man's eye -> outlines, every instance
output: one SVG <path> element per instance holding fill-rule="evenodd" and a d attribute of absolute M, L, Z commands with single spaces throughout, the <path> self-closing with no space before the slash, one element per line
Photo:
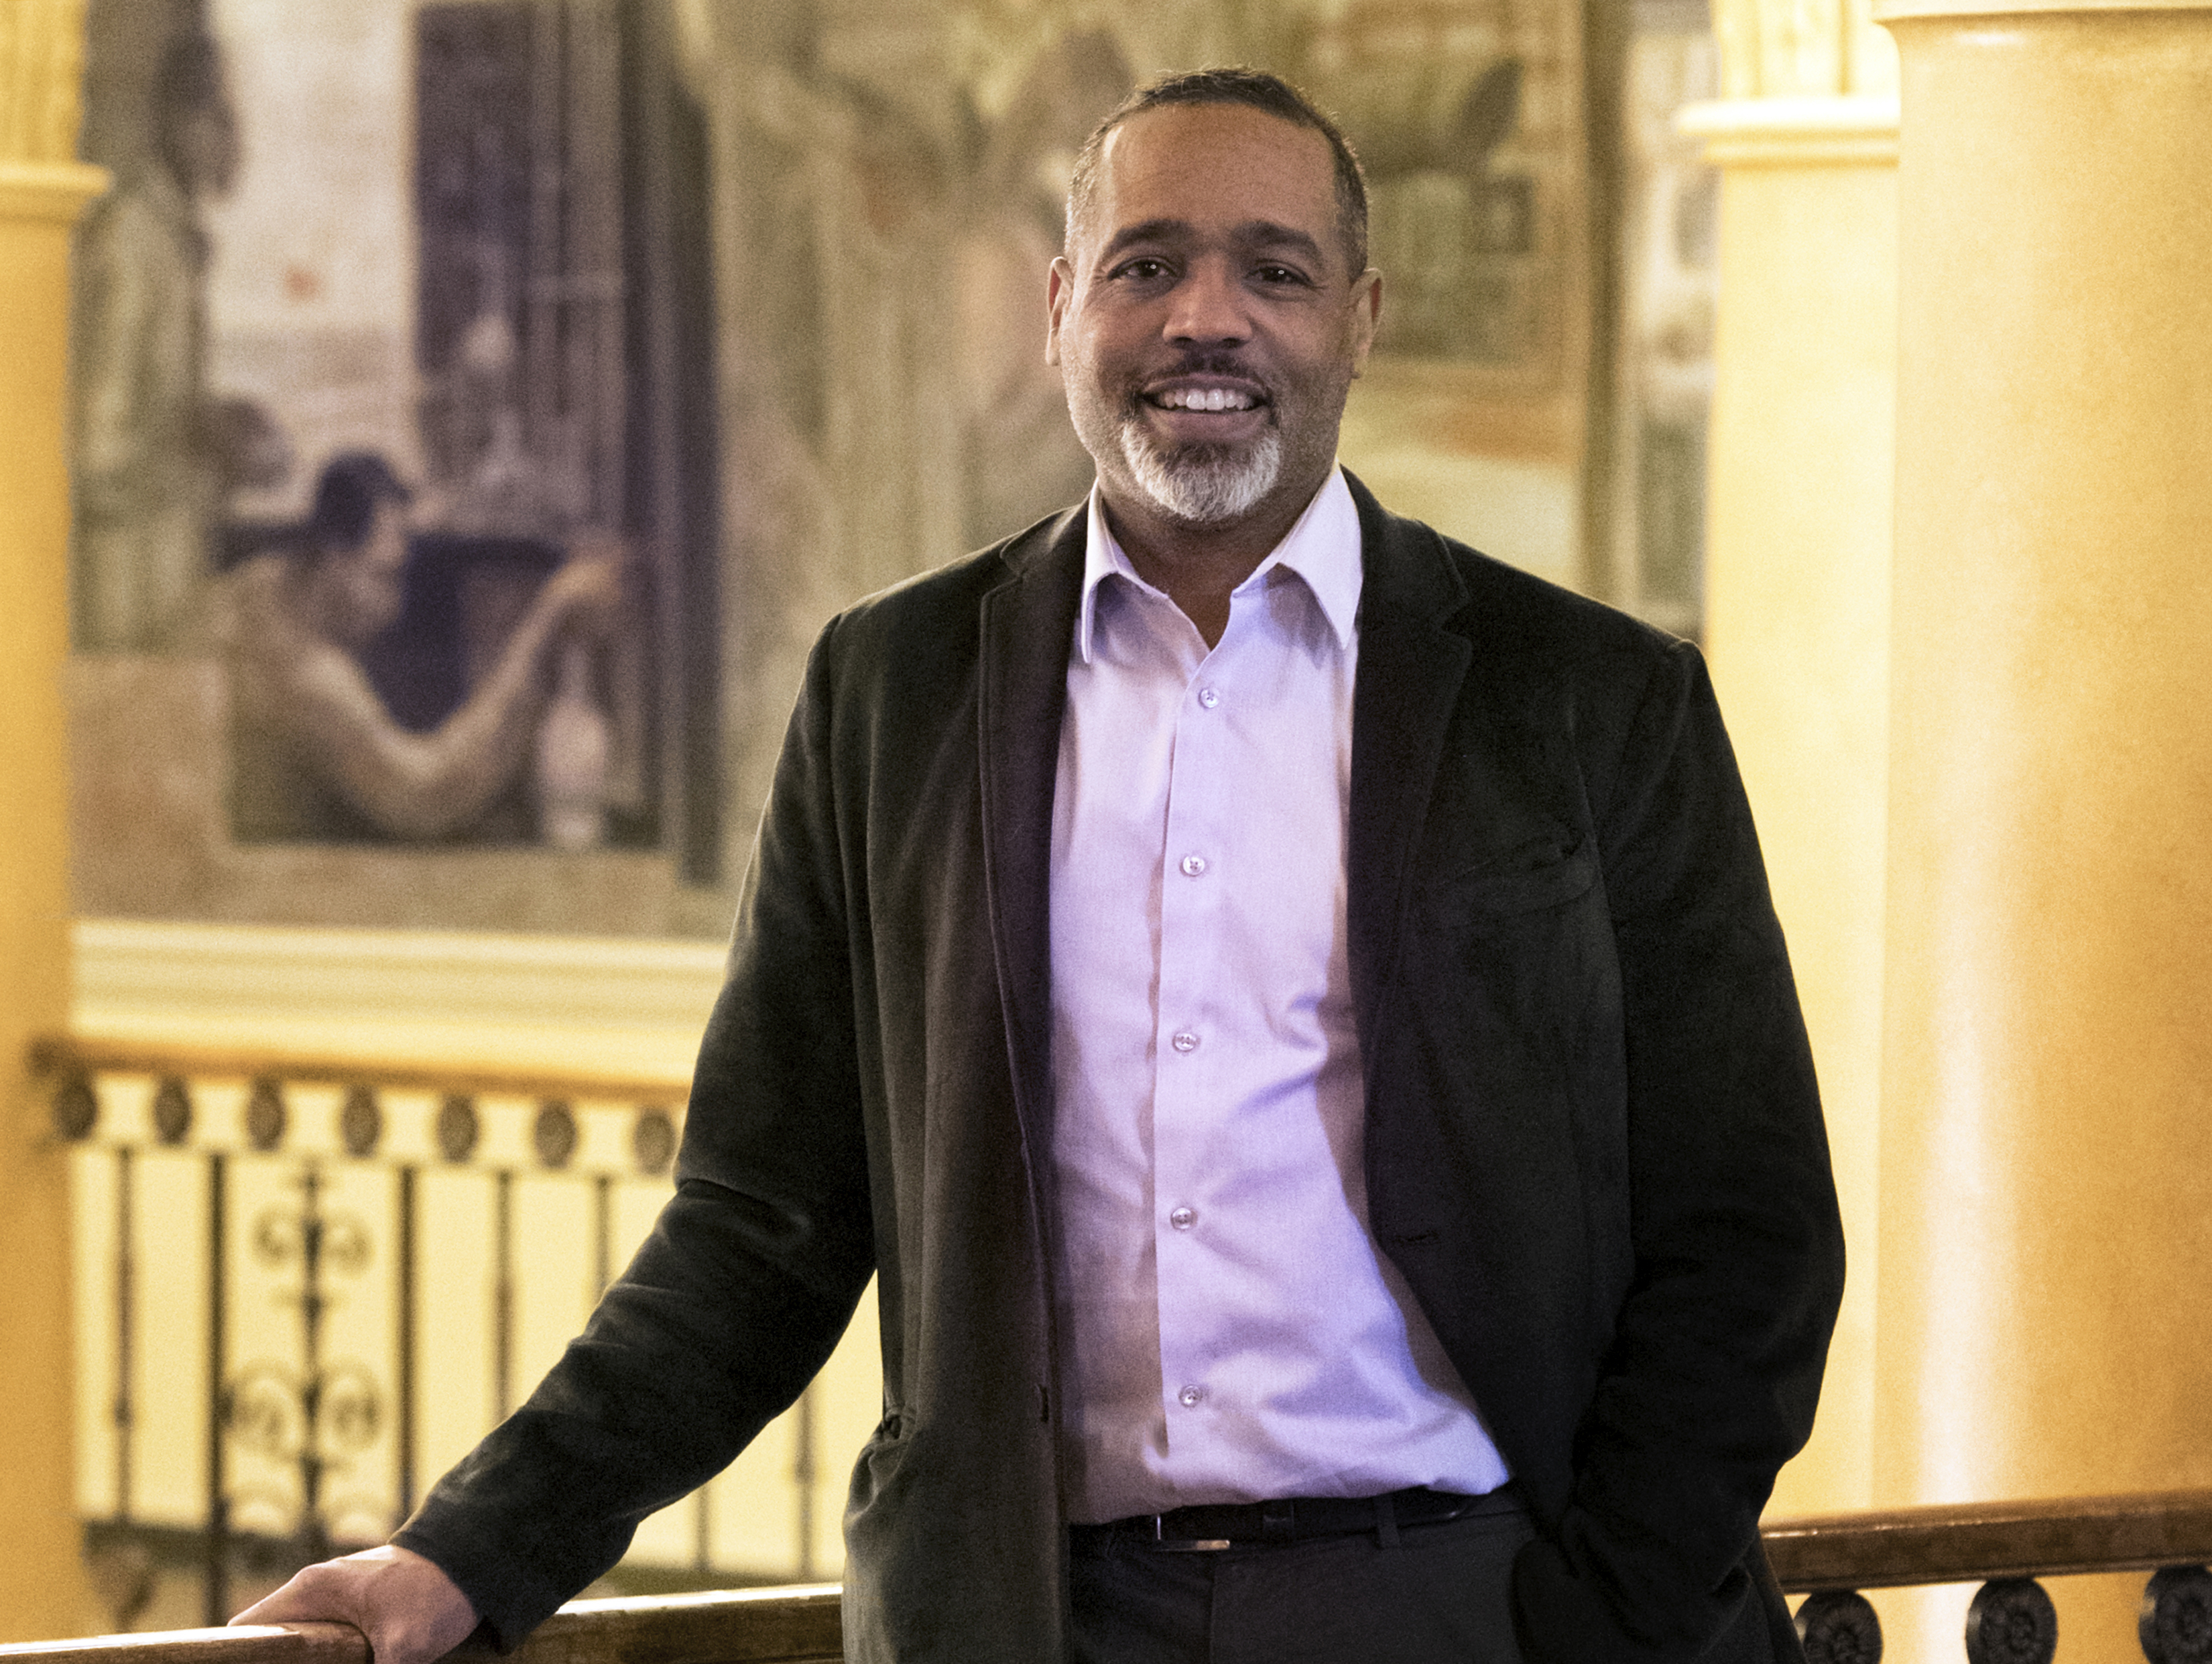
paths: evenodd
<path fill-rule="evenodd" d="M 1163 261 L 1149 257 L 1140 257 L 1127 262 L 1115 270 L 1112 275 L 1117 277 L 1129 277 L 1142 282 L 1153 280 L 1165 274 L 1168 269 Z"/>
<path fill-rule="evenodd" d="M 1309 281 L 1304 273 L 1295 268 L 1278 264 L 1266 264 L 1256 268 L 1254 276 L 1258 282 L 1267 285 L 1304 284 Z"/>

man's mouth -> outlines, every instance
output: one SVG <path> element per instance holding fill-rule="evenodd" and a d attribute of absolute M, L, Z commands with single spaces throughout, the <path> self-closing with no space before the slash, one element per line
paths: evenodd
<path fill-rule="evenodd" d="M 1256 409 L 1262 401 L 1250 391 L 1213 385 L 1210 387 L 1173 387 L 1145 394 L 1146 401 L 1159 408 L 1206 412 L 1241 411 Z"/>

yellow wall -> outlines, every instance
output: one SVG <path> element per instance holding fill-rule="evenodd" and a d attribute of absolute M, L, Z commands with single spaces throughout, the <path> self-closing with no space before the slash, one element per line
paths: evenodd
<path fill-rule="evenodd" d="M 33 1037 L 63 1031 L 68 999 L 64 732 L 60 676 L 66 650 L 68 496 L 64 448 L 70 228 L 104 176 L 72 162 L 82 8 L 15 0 L 8 31 L 0 35 L 0 452 L 7 469 L 0 497 L 0 1642 L 78 1633 L 94 1610 L 81 1570 L 71 1492 L 67 1198 L 64 1159 L 48 1139 L 22 1064 Z"/>

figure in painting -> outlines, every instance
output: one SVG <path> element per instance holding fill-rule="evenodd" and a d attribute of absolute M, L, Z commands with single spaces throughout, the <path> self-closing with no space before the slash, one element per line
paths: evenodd
<path fill-rule="evenodd" d="M 203 205 L 229 192 L 238 174 L 240 142 L 220 50 L 208 35 L 190 32 L 169 43 L 155 82 L 152 156 L 131 168 L 87 221 L 78 253 L 79 288 L 75 448 L 79 645 L 94 649 L 146 651 L 177 646 L 207 567 L 209 530 L 228 485 L 281 477 L 288 460 L 283 439 L 253 405 L 210 400 L 205 388 L 207 235 L 200 219 Z"/>
<path fill-rule="evenodd" d="M 234 833 L 243 840 L 434 839 L 465 832 L 516 782 L 536 751 L 557 751 L 556 767 L 590 747 L 575 732 L 589 647 L 611 628 L 623 603 L 624 549 L 614 539 L 583 538 L 537 591 L 483 674 L 458 706 L 428 732 L 411 731 L 394 718 L 363 665 L 362 652 L 400 616 L 410 548 L 410 491 L 380 454 L 356 451 L 335 457 L 322 470 L 312 515 L 291 546 L 252 556 L 226 577 L 219 629 L 229 658 L 234 721 L 233 808 Z M 548 712 L 558 703 L 568 721 L 549 725 Z"/>

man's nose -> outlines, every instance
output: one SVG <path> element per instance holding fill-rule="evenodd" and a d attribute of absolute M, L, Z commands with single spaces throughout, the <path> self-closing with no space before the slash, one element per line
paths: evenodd
<path fill-rule="evenodd" d="M 1175 290 L 1164 331 L 1171 341 L 1231 344 L 1246 338 L 1251 330 L 1246 296 L 1228 261 L 1208 259 L 1194 262 Z"/>

